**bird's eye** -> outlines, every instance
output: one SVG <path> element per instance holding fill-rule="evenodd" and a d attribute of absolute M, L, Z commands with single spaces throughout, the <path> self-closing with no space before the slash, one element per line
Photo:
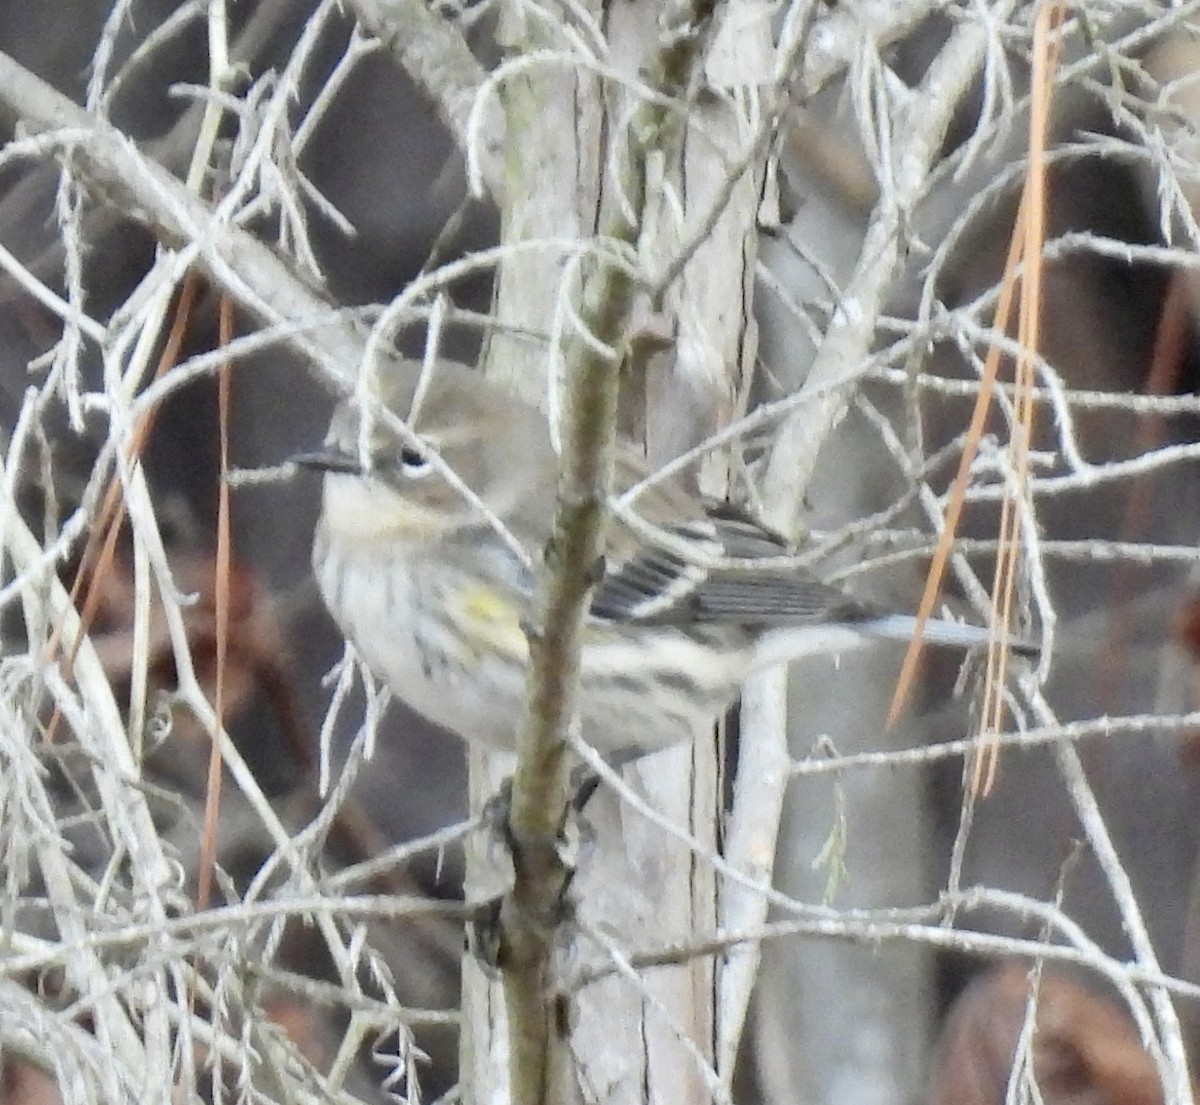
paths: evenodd
<path fill-rule="evenodd" d="M 400 467 L 403 474 L 409 478 L 420 478 L 428 474 L 432 469 L 429 455 L 423 450 L 415 446 L 407 445 L 401 448 L 399 452 Z"/>

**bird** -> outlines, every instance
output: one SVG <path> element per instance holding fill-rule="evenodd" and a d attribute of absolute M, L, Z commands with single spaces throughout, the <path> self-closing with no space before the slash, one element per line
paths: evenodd
<path fill-rule="evenodd" d="M 532 614 L 540 556 L 553 531 L 558 463 L 544 413 L 463 365 L 418 381 L 416 373 L 394 373 L 374 385 L 375 401 L 404 424 L 400 430 L 361 400 L 346 399 L 337 406 L 323 448 L 293 457 L 294 464 L 323 473 L 321 510 L 313 540 L 313 569 L 324 604 L 368 668 L 406 705 L 438 727 L 493 749 L 514 751 L 530 658 L 526 629 Z M 854 596 L 790 560 L 787 543 L 731 503 L 700 499 L 678 481 L 651 482 L 634 502 L 640 526 L 625 511 L 613 512 L 585 626 L 580 661 L 580 722 L 582 738 L 611 762 L 621 762 L 696 738 L 733 704 L 744 681 L 758 671 L 814 653 L 837 653 L 876 639 L 911 640 L 917 619 Z M 969 649 L 988 644 L 987 628 L 932 618 L 922 628 L 926 643 Z M 632 448 L 618 449 L 616 491 L 627 489 L 647 475 L 645 463 Z M 1029 656 L 1037 647 L 1018 639 L 1009 646 Z"/>

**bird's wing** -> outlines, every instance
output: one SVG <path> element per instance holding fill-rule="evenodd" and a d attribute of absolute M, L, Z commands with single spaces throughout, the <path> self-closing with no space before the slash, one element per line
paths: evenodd
<path fill-rule="evenodd" d="M 805 569 L 783 563 L 789 550 L 781 539 L 732 506 L 716 503 L 685 521 L 660 526 L 669 539 L 657 543 L 632 534 L 618 519 L 606 569 L 593 600 L 592 615 L 609 620 L 647 624 L 688 624 L 799 625 L 830 622 L 847 623 L 878 617 L 883 611 L 825 583 Z"/>

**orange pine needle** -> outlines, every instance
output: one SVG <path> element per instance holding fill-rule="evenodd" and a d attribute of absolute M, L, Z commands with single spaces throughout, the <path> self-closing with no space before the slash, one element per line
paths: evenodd
<path fill-rule="evenodd" d="M 971 793 L 988 795 L 995 781 L 998 758 L 995 736 L 1003 722 L 1004 706 L 1003 689 L 1007 663 L 1007 647 L 1019 557 L 1021 520 L 1013 496 L 1023 495 L 1028 475 L 1028 457 L 1033 428 L 1034 357 L 1039 339 L 1043 242 L 1045 232 L 1046 148 L 1054 74 L 1060 53 L 1059 40 L 1050 38 L 1065 17 L 1065 6 L 1056 0 L 1041 7 L 1035 26 L 1028 172 L 1015 221 L 994 320 L 995 331 L 1006 332 L 1013 302 L 1019 291 L 1018 343 L 1021 349 L 1015 375 L 1014 418 L 1009 452 L 1016 487 L 1006 490 L 1003 500 L 993 592 L 992 633 L 985 676 L 981 731 L 983 742 L 972 769 Z M 968 479 L 989 413 L 1001 358 L 1000 347 L 992 344 L 985 359 L 980 387 L 947 506 L 945 523 L 930 565 L 917 616 L 917 627 L 903 663 L 886 721 L 889 726 L 895 723 L 910 692 L 920 660 L 923 625 L 933 613 L 963 509 Z"/>
<path fill-rule="evenodd" d="M 1035 22 L 1029 141 L 1029 165 L 1022 199 L 1020 236 L 1025 270 L 1021 280 L 1013 421 L 1009 452 L 1015 487 L 1004 495 L 992 596 L 992 640 L 988 655 L 981 728 L 981 745 L 972 770 L 972 792 L 987 795 L 994 785 L 999 759 L 997 736 L 1003 724 L 1005 708 L 1003 691 L 1008 659 L 1007 645 L 1014 603 L 1020 548 L 1021 517 L 1017 505 L 1027 486 L 1029 454 L 1033 433 L 1034 358 L 1039 347 L 1046 209 L 1046 151 L 1054 76 L 1059 58 L 1061 40 L 1050 38 L 1064 20 L 1065 6 L 1058 1 L 1042 5 Z"/>
<path fill-rule="evenodd" d="M 228 476 L 229 462 L 229 428 L 231 393 L 231 365 L 226 361 L 218 372 L 219 469 L 215 601 L 216 666 L 214 703 L 215 725 L 211 743 L 199 868 L 197 899 L 198 908 L 205 909 L 209 902 L 216 859 L 217 826 L 220 803 L 222 762 L 219 737 L 224 724 L 225 682 L 229 619 L 231 543 Z M 228 296 L 221 296 L 219 308 L 219 344 L 226 347 L 234 337 L 233 304 Z"/>
<path fill-rule="evenodd" d="M 94 527 L 85 546 L 70 592 L 72 603 L 76 605 L 86 582 L 87 590 L 80 613 L 79 634 L 73 639 L 66 657 L 65 674 L 70 674 L 83 639 L 90 629 L 97 612 L 105 578 L 111 570 L 118 538 L 125 516 L 120 479 L 115 473 L 111 478 Z M 156 368 L 155 379 L 161 378 L 176 363 L 199 288 L 198 277 L 189 272 L 182 286 L 170 329 Z M 134 429 L 127 453 L 130 463 L 140 456 L 154 424 L 156 411 L 152 410 L 143 415 Z M 57 708 L 50 719 L 44 740 L 53 744 L 61 716 Z M 47 645 L 47 656 L 50 660 L 57 654 L 62 643 L 56 626 Z"/>

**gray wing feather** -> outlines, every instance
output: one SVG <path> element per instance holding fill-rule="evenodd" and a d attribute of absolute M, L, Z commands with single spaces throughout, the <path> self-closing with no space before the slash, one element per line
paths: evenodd
<path fill-rule="evenodd" d="M 632 556 L 609 567 L 593 599 L 592 615 L 609 620 L 647 624 L 694 624 L 801 625 L 819 623 L 852 623 L 874 618 L 885 612 L 880 608 L 854 599 L 839 589 L 823 583 L 807 570 L 765 564 L 760 570 L 743 562 L 757 559 L 786 557 L 787 547 L 781 539 L 736 510 L 721 503 L 705 518 L 668 531 L 695 544 L 710 560 L 721 555 L 743 563 L 711 566 L 694 562 L 665 547 L 641 544 Z"/>
<path fill-rule="evenodd" d="M 763 629 L 816 626 L 858 626 L 866 635 L 907 640 L 913 635 L 917 619 L 853 597 L 802 568 L 777 564 L 789 551 L 783 540 L 732 507 L 720 504 L 705 517 L 667 531 L 693 544 L 702 558 L 717 562 L 722 554 L 732 562 L 710 566 L 662 546 L 631 542 L 631 555 L 610 565 L 593 598 L 592 613 L 594 617 L 627 624 L 759 627 Z M 986 644 L 990 633 L 984 628 L 931 618 L 923 627 L 926 643 L 971 648 Z M 1040 645 L 1021 637 L 1008 638 L 1011 652 L 1032 657 L 1039 655 Z M 753 560 L 776 560 L 754 568 Z"/>

